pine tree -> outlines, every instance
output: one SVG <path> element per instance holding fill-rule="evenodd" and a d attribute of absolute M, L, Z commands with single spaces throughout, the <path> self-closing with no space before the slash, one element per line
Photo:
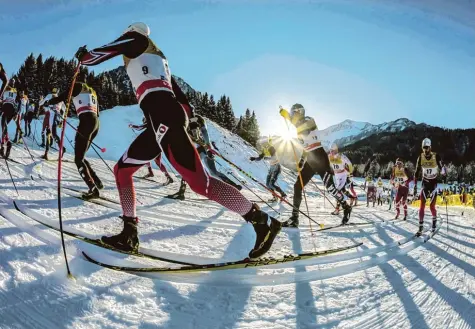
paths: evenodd
<path fill-rule="evenodd" d="M 234 131 L 235 127 L 235 118 L 232 106 L 229 98 L 224 95 L 221 97 L 223 105 L 222 119 L 223 127 L 231 131 Z"/>
<path fill-rule="evenodd" d="M 207 117 L 211 120 L 219 124 L 220 124 L 220 118 L 217 109 L 216 103 L 212 94 L 211 96 L 210 94 L 208 107 L 207 114 L 208 112 Z"/>

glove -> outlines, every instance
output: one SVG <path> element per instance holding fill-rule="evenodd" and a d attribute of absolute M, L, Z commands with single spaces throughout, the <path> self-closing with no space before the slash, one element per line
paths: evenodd
<path fill-rule="evenodd" d="M 59 122 L 58 127 L 58 128 L 62 129 L 63 125 L 63 122 Z"/>
<path fill-rule="evenodd" d="M 299 164 L 298 162 L 298 166 L 299 170 L 303 168 L 305 161 L 304 159 L 300 159 Z"/>
<path fill-rule="evenodd" d="M 414 196 L 417 195 L 417 186 L 415 185 L 413 190 L 413 194 Z"/>
<path fill-rule="evenodd" d="M 250 157 L 249 159 L 250 161 L 254 161 L 257 159 L 254 157 Z"/>
<path fill-rule="evenodd" d="M 81 47 L 80 47 L 77 51 L 75 55 L 76 58 L 81 62 L 82 59 L 88 52 L 86 45 L 85 45 Z"/>
<path fill-rule="evenodd" d="M 209 148 L 206 152 L 206 153 L 208 157 L 208 158 L 213 159 L 214 159 L 214 155 L 210 149 Z"/>
<path fill-rule="evenodd" d="M 279 112 L 281 116 L 283 116 L 285 119 L 290 120 L 290 115 L 288 111 L 282 108 L 281 108 Z"/>

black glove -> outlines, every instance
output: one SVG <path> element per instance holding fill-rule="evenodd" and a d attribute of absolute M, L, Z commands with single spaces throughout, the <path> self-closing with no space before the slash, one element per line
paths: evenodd
<path fill-rule="evenodd" d="M 415 197 L 417 194 L 417 185 L 414 185 L 413 194 Z"/>
<path fill-rule="evenodd" d="M 257 159 L 254 157 L 250 157 L 249 159 L 250 161 L 254 161 Z"/>
<path fill-rule="evenodd" d="M 206 152 L 206 153 L 208 157 L 208 158 L 213 159 L 214 159 L 214 155 L 210 149 L 209 148 Z"/>
<path fill-rule="evenodd" d="M 75 56 L 80 62 L 82 59 L 88 52 L 86 45 L 85 45 L 81 47 L 77 50 L 77 51 L 75 55 Z"/>
<path fill-rule="evenodd" d="M 300 159 L 299 164 L 298 162 L 298 166 L 299 170 L 303 168 L 305 161 L 304 159 Z"/>

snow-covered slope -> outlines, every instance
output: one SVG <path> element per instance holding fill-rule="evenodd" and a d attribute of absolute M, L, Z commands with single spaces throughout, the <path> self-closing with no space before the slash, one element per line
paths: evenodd
<path fill-rule="evenodd" d="M 391 221 L 395 214 L 384 207 L 355 207 L 350 221 L 368 225 L 316 232 L 317 227 L 302 217 L 300 230 L 284 229 L 276 239 L 268 255 L 274 257 L 304 251 L 324 250 L 362 242 L 363 246 L 346 252 L 310 259 L 258 268 L 177 274 L 151 273 L 141 275 L 110 270 L 88 263 L 82 255 L 81 250 L 109 264 L 145 267 L 178 265 L 115 253 L 66 236 L 66 250 L 74 280 L 66 279 L 60 235 L 31 218 L 58 226 L 58 216 L 56 183 L 57 163 L 40 161 L 38 157 L 42 152 L 31 139 L 25 139 L 34 157 L 34 162 L 22 145 L 14 145 L 10 156 L 21 163 L 8 162 L 16 187 L 11 182 L 4 160 L 0 160 L 0 329 L 115 328 L 149 329 L 154 328 L 180 329 L 275 328 L 471 328 L 475 322 L 475 211 L 450 207 L 447 218 L 443 208 L 439 210 L 439 224 L 444 221 L 442 229 L 425 244 L 422 239 L 410 240 L 418 225 L 418 210 L 410 208 L 407 221 Z M 254 244 L 253 228 L 240 217 L 188 190 L 186 200 L 181 202 L 162 198 L 178 189 L 179 179 L 169 186 L 161 186 L 164 177 L 156 170 L 156 183 L 136 179 L 141 248 L 153 249 L 154 254 L 197 264 L 212 263 L 243 259 Z M 86 189 L 68 151 L 63 166 L 62 218 L 66 229 L 95 238 L 120 232 L 120 207 L 115 204 L 85 204 L 65 188 Z M 101 131 L 96 142 L 108 150 L 103 154 L 111 167 L 135 136 L 126 124 L 141 121 L 141 114 L 137 107 L 107 110 L 101 114 Z M 251 163 L 246 159 L 256 152 L 237 137 L 209 122 L 211 134 L 221 152 L 261 181 L 266 177 L 265 163 Z M 311 182 L 306 189 L 309 214 L 326 227 L 338 224 L 341 218 L 328 214 L 333 210 Z M 101 160 L 91 157 L 90 161 L 104 182 L 103 196 L 118 200 L 113 175 Z M 249 199 L 270 198 L 259 186 L 248 184 L 252 191 L 242 190 Z M 285 174 L 280 181 L 290 193 L 295 177 Z M 274 208 L 286 219 L 290 214 L 289 206 L 273 204 Z M 16 199 L 18 207 L 31 216 L 25 216 L 14 207 L 12 199 Z M 431 215 L 426 212 L 425 230 L 429 229 Z M 217 167 L 225 172 L 233 172 L 230 167 Z M 275 216 L 273 209 L 262 208 Z M 68 129 L 70 139 L 73 132 Z"/>
<path fill-rule="evenodd" d="M 394 121 L 384 123 L 376 125 L 366 122 L 361 122 L 349 120 L 346 120 L 340 123 L 321 130 L 319 135 L 325 147 L 327 148 L 334 142 L 341 146 L 344 146 L 365 138 L 373 134 L 385 131 L 392 132 L 398 132 L 415 125 L 415 123 L 405 118 L 401 118 Z"/>

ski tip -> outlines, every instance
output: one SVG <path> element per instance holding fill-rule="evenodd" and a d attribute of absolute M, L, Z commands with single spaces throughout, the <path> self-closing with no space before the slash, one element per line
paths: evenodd
<path fill-rule="evenodd" d="M 76 281 L 76 279 L 70 272 L 67 274 L 67 278 L 71 280 Z"/>
<path fill-rule="evenodd" d="M 319 224 L 320 228 L 323 229 L 324 228 L 324 224 Z"/>

